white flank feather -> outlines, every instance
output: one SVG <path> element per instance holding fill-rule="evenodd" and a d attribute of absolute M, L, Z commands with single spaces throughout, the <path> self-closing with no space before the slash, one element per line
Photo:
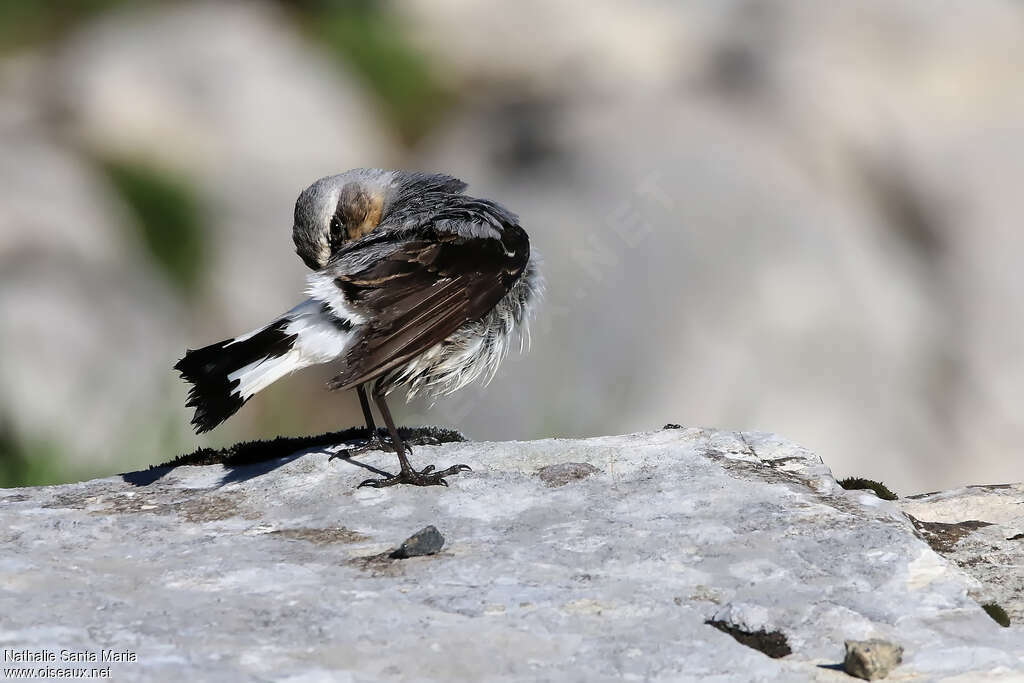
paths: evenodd
<path fill-rule="evenodd" d="M 349 308 L 342 292 L 335 283 L 333 278 L 323 271 L 311 273 L 307 278 L 307 284 L 306 293 L 313 299 L 327 304 L 338 317 L 356 325 L 366 323 L 365 317 L 357 312 Z"/>

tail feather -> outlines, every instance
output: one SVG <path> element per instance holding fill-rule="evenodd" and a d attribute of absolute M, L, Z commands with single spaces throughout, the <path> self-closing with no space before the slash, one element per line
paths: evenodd
<path fill-rule="evenodd" d="M 299 335 L 286 331 L 291 320 L 283 318 L 255 332 L 233 339 L 220 342 L 195 350 L 188 350 L 183 358 L 174 366 L 185 380 L 192 385 L 185 405 L 196 409 L 191 421 L 198 434 L 211 430 L 237 412 L 254 393 L 294 369 L 286 360 Z M 244 377 L 246 387 L 239 386 Z"/>

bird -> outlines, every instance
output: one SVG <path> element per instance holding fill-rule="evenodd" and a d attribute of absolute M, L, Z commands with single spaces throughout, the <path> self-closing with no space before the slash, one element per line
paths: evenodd
<path fill-rule="evenodd" d="M 466 183 L 450 175 L 413 171 L 360 168 L 321 178 L 302 191 L 295 204 L 292 237 L 296 252 L 308 268 L 306 299 L 262 328 L 185 353 L 174 367 L 190 386 L 185 406 L 195 409 L 191 422 L 197 434 L 210 431 L 233 415 L 259 391 L 294 371 L 320 364 L 337 363 L 337 373 L 328 383 L 329 390 L 356 390 L 370 437 L 365 448 L 387 449 L 377 430 L 369 403 L 372 396 L 398 458 L 399 473 L 361 482 L 360 487 L 449 485 L 445 478 L 471 469 L 462 463 L 437 471 L 433 465 L 414 470 L 387 404 L 387 395 L 402 388 L 409 399 L 421 394 L 437 399 L 480 379 L 488 384 L 508 351 L 517 341 L 521 352 L 529 342 L 529 321 L 544 288 L 538 257 L 516 215 L 496 202 L 466 195 Z"/>

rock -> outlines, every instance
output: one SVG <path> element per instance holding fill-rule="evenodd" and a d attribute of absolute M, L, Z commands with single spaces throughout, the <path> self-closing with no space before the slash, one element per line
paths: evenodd
<path fill-rule="evenodd" d="M 393 467 L 392 453 L 364 453 L 348 460 L 330 457 L 348 445 L 317 446 L 264 462 L 170 467 L 62 486 L 0 490 L 0 640 L 4 649 L 132 650 L 138 661 L 112 664 L 112 678 L 139 680 L 510 680 L 837 680 L 836 657 L 844 641 L 877 638 L 899 643 L 907 650 L 900 675 L 921 680 L 995 678 L 1024 672 L 1020 627 L 999 627 L 968 594 L 976 582 L 922 541 L 900 508 L 866 491 L 844 491 L 817 455 L 771 434 L 679 429 L 590 439 L 420 445 L 412 455 L 414 467 L 467 462 L 475 471 L 451 478 L 450 487 L 354 488 L 368 475 L 362 466 Z M 419 562 L 389 559 L 394 543 L 427 520 L 446 531 L 446 551 Z M 569 462 L 588 463 L 599 470 L 566 486 L 549 487 L 535 472 Z"/>
<path fill-rule="evenodd" d="M 445 543 L 445 539 L 435 526 L 428 525 L 408 538 L 396 549 L 389 555 L 393 559 L 400 559 L 435 554 L 439 552 Z"/>
<path fill-rule="evenodd" d="M 562 486 L 572 481 L 584 478 L 600 471 L 589 463 L 562 463 L 541 468 L 536 475 L 550 487 L 555 487 Z"/>
<path fill-rule="evenodd" d="M 1024 572 L 1019 570 L 1024 564 L 1024 484 L 996 484 L 964 487 L 948 491 L 910 496 L 899 501 L 898 505 L 911 519 L 922 538 L 938 553 L 948 559 L 977 581 L 970 586 L 970 594 L 979 603 L 996 605 L 1010 624 L 1024 624 Z M 1019 569 L 1008 571 L 1010 567 Z"/>
<path fill-rule="evenodd" d="M 845 642 L 846 653 L 844 660 L 844 670 L 852 676 L 866 680 L 873 680 L 885 678 L 902 660 L 903 648 L 896 644 L 880 639 L 872 639 L 861 641 L 855 641 L 849 640 Z"/>

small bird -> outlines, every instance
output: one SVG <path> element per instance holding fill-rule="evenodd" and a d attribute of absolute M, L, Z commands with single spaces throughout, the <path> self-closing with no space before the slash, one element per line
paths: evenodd
<path fill-rule="evenodd" d="M 370 438 L 366 448 L 382 448 L 367 396 L 368 387 L 389 433 L 400 467 L 399 474 L 362 482 L 359 486 L 448 485 L 444 478 L 470 469 L 464 464 L 437 471 L 432 464 L 417 472 L 409 463 L 406 445 L 400 438 L 385 398 L 394 388 L 405 387 L 409 398 L 421 393 L 434 397 L 450 394 L 481 377 L 489 382 L 514 340 L 528 340 L 528 320 L 544 286 L 529 241 L 516 216 L 497 203 L 464 195 L 466 183 L 447 175 L 375 169 L 356 169 L 318 180 L 301 193 L 295 205 L 293 239 L 298 255 L 313 272 L 307 278 L 306 300 L 267 325 L 243 335 L 188 352 L 174 367 L 191 386 L 186 405 L 196 409 L 191 421 L 197 433 L 209 432 L 239 410 L 253 395 L 289 373 L 312 365 L 339 362 L 339 372 L 327 385 L 334 390 L 356 389 Z"/>

